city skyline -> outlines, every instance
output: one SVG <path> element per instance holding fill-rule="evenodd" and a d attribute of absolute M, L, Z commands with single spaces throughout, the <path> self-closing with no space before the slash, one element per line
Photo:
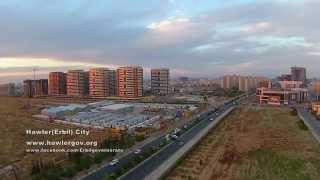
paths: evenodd
<path fill-rule="evenodd" d="M 15 1 L 0 1 L 0 24 L 3 28 L 0 33 L 1 42 L 0 47 L 0 83 L 21 81 L 27 77 L 33 79 L 32 67 L 39 66 L 38 78 L 46 77 L 50 71 L 66 71 L 70 69 L 88 69 L 94 67 L 116 68 L 123 65 L 141 65 L 149 78 L 150 68 L 169 67 L 171 76 L 207 77 L 212 78 L 227 74 L 261 75 L 271 77 L 288 72 L 288 67 L 295 66 L 302 66 L 308 69 L 308 77 L 320 77 L 318 69 L 320 65 L 320 42 L 318 28 L 320 24 L 316 18 L 316 10 L 320 3 L 313 0 L 295 0 L 291 1 L 277 0 L 254 0 L 220 1 L 215 0 L 205 1 L 186 0 L 182 1 L 171 0 L 163 1 L 140 1 L 131 6 L 129 1 L 78 1 L 41 2 L 36 0 L 26 3 Z"/>

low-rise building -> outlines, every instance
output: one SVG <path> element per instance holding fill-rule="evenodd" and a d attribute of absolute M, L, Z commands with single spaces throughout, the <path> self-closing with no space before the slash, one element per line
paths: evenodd
<path fill-rule="evenodd" d="M 288 89 L 297 88 L 301 88 L 303 84 L 303 82 L 301 81 L 279 81 L 280 87 L 283 89 Z"/>
<path fill-rule="evenodd" d="M 311 103 L 311 109 L 312 113 L 313 113 L 319 117 L 320 117 L 320 102 L 315 102 Z"/>
<path fill-rule="evenodd" d="M 303 88 L 285 89 L 279 89 L 261 88 L 257 88 L 256 93 L 257 98 L 259 103 L 262 104 L 281 105 L 281 104 L 286 105 L 298 103 L 301 103 L 307 101 L 308 97 L 308 90 Z"/>

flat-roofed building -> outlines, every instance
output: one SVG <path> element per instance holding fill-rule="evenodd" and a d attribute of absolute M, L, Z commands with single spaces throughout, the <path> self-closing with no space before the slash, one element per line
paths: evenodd
<path fill-rule="evenodd" d="M 224 90 L 225 89 L 239 88 L 239 76 L 237 75 L 226 75 L 222 77 L 221 82 L 221 86 Z"/>
<path fill-rule="evenodd" d="M 66 74 L 62 72 L 50 72 L 49 75 L 49 95 L 53 96 L 66 95 L 67 92 L 66 87 Z"/>
<path fill-rule="evenodd" d="M 106 97 L 110 95 L 109 88 L 109 76 L 110 70 L 107 68 L 94 68 L 89 70 L 89 95 L 92 97 Z"/>
<path fill-rule="evenodd" d="M 143 68 L 139 66 L 128 66 L 124 67 L 119 67 L 117 70 L 117 89 L 117 96 L 120 97 L 129 98 L 133 98 L 142 97 L 143 95 Z"/>
<path fill-rule="evenodd" d="M 109 80 L 109 96 L 116 96 L 116 70 L 109 70 L 109 78 L 108 76 Z"/>
<path fill-rule="evenodd" d="M 17 92 L 16 94 L 16 88 L 14 83 L 8 83 L 6 84 L 1 84 L 0 87 L 0 96 L 16 96 Z"/>
<path fill-rule="evenodd" d="M 33 83 L 34 89 L 33 96 L 36 97 L 47 96 L 48 94 L 48 79 L 40 79 L 38 80 L 34 80 Z"/>
<path fill-rule="evenodd" d="M 279 81 L 279 83 L 282 89 L 288 89 L 297 88 L 301 88 L 303 84 L 303 82 L 301 81 Z"/>
<path fill-rule="evenodd" d="M 304 84 L 305 84 L 307 79 L 306 74 L 306 68 L 302 67 L 291 67 L 291 75 L 292 79 L 290 80 L 295 81 L 300 81 Z"/>
<path fill-rule="evenodd" d="M 258 83 L 258 88 L 272 88 L 272 82 L 269 80 L 263 80 Z"/>
<path fill-rule="evenodd" d="M 316 97 L 317 100 L 320 101 L 320 81 L 315 81 L 313 85 L 313 89 L 315 93 Z"/>
<path fill-rule="evenodd" d="M 67 72 L 67 95 L 69 96 L 80 97 L 88 95 L 88 79 L 89 73 L 82 70 L 71 70 Z"/>
<path fill-rule="evenodd" d="M 290 89 L 284 90 L 286 89 L 277 89 L 261 88 L 257 88 L 256 93 L 257 98 L 260 104 L 280 105 L 282 104 L 286 105 L 298 103 L 306 102 L 308 98 L 308 90 L 303 88 L 298 88 Z"/>
<path fill-rule="evenodd" d="M 311 111 L 319 117 L 320 117 L 320 102 L 312 102 L 311 105 Z"/>
<path fill-rule="evenodd" d="M 42 79 L 38 80 L 24 80 L 23 85 L 23 96 L 28 97 L 36 97 L 47 96 L 48 94 L 48 80 L 46 79 Z"/>
<path fill-rule="evenodd" d="M 151 69 L 151 90 L 152 94 L 158 96 L 156 95 L 164 96 L 162 95 L 167 95 L 169 92 L 169 69 L 167 68 L 163 68 L 159 69 Z"/>
<path fill-rule="evenodd" d="M 33 97 L 33 87 L 32 83 L 33 85 L 32 81 L 34 80 L 24 80 L 23 83 L 23 96 L 26 97 Z"/>

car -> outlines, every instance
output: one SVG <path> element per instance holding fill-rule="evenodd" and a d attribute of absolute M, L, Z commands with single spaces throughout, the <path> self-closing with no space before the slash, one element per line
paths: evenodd
<path fill-rule="evenodd" d="M 179 137 L 177 135 L 173 134 L 172 136 L 171 134 L 171 139 L 174 140 L 175 140 Z"/>
<path fill-rule="evenodd" d="M 118 163 L 120 161 L 117 159 L 112 160 L 109 164 L 110 165 L 112 166 Z"/>
<path fill-rule="evenodd" d="M 218 111 L 217 113 L 216 111 L 215 115 L 219 115 Z"/>
<path fill-rule="evenodd" d="M 210 121 L 213 121 L 214 119 L 215 118 L 210 118 Z"/>
<path fill-rule="evenodd" d="M 141 149 L 136 149 L 134 152 L 134 154 L 139 154 L 141 151 Z"/>

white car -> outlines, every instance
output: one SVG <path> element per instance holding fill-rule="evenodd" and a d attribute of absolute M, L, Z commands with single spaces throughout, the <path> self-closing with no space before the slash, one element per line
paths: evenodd
<path fill-rule="evenodd" d="M 178 138 L 178 136 L 176 135 L 171 135 L 171 139 L 172 137 L 174 140 Z"/>
<path fill-rule="evenodd" d="M 210 121 L 213 121 L 214 119 L 215 118 L 210 118 Z"/>
<path fill-rule="evenodd" d="M 134 151 L 134 154 L 139 154 L 141 151 L 141 149 L 138 149 Z"/>
<path fill-rule="evenodd" d="M 117 159 L 112 160 L 109 164 L 110 165 L 112 166 L 118 163 L 120 161 Z"/>

